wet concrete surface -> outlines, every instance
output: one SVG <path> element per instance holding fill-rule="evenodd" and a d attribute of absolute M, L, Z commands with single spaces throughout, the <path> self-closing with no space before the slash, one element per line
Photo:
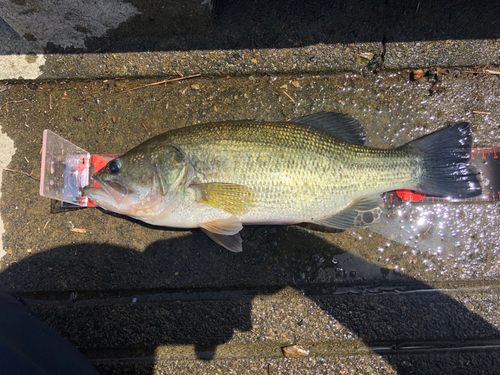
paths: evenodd
<path fill-rule="evenodd" d="M 3 171 L 1 211 L 5 229 L 0 279 L 2 289 L 20 293 L 49 325 L 73 343 L 104 373 L 343 373 L 468 373 L 471 367 L 483 373 L 494 373 L 498 366 L 500 337 L 498 299 L 499 262 L 498 203 L 440 205 L 434 209 L 443 210 L 460 241 L 442 251 L 419 251 L 419 237 L 408 247 L 369 229 L 357 231 L 332 231 L 310 226 L 252 226 L 242 230 L 243 253 L 235 254 L 221 249 L 199 230 L 180 230 L 154 227 L 97 209 L 84 209 L 51 214 L 51 203 L 38 195 L 38 181 L 23 174 Z M 475 148 L 500 146 L 500 82 L 498 74 L 471 73 L 471 68 L 430 70 L 420 81 L 410 81 L 410 71 L 359 72 L 324 75 L 254 75 L 249 77 L 197 78 L 146 87 L 155 80 L 117 80 L 17 83 L 0 93 L 0 124 L 17 149 L 8 168 L 39 177 L 42 132 L 46 127 L 92 153 L 120 153 L 163 131 L 200 122 L 234 119 L 283 120 L 323 110 L 344 112 L 356 116 L 365 127 L 370 146 L 395 147 L 454 122 L 471 121 Z M 280 348 L 296 343 L 310 350 L 308 358 L 285 359 Z M 70 232 L 72 227 L 86 229 L 85 233 Z"/>

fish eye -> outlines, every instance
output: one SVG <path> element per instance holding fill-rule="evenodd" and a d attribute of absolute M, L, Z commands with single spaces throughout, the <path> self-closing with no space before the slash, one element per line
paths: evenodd
<path fill-rule="evenodd" d="M 109 171 L 113 174 L 115 174 L 119 172 L 121 167 L 121 163 L 119 159 L 115 159 L 111 161 L 110 161 L 108 165 Z"/>

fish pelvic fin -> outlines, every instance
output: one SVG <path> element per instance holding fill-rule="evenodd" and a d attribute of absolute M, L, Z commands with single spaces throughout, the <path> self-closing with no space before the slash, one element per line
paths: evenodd
<path fill-rule="evenodd" d="M 240 234 L 236 234 L 228 236 L 229 235 L 224 235 L 213 233 L 203 228 L 201 228 L 211 239 L 219 245 L 230 251 L 235 253 L 242 252 L 242 240 Z"/>
<path fill-rule="evenodd" d="M 360 229 L 365 228 L 379 221 L 382 214 L 382 200 L 379 194 L 376 195 L 364 197 L 355 201 L 339 213 L 319 221 L 313 221 L 313 223 L 331 228 L 342 229 Z"/>
<path fill-rule="evenodd" d="M 331 112 L 320 112 L 306 116 L 294 118 L 291 122 L 309 125 L 323 130 L 348 143 L 359 145 L 364 145 L 366 138 L 365 130 L 358 120 L 346 114 Z"/>
<path fill-rule="evenodd" d="M 230 251 L 235 252 L 242 252 L 242 240 L 239 232 L 242 228 L 242 224 L 236 217 L 232 216 L 226 219 L 223 219 L 207 222 L 200 224 L 200 228 L 216 243 Z"/>
<path fill-rule="evenodd" d="M 410 142 L 400 147 L 416 154 L 420 160 L 422 168 L 422 172 L 418 178 L 418 184 L 415 189 L 424 193 L 436 196 L 463 198 L 473 197 L 482 193 L 480 174 L 476 171 L 470 168 L 471 147 L 472 141 L 470 127 L 466 121 L 427 135 Z"/>
<path fill-rule="evenodd" d="M 242 185 L 227 183 L 214 182 L 210 183 L 204 183 L 196 184 L 191 186 L 196 192 L 196 202 L 212 207 L 237 216 L 241 215 L 251 210 L 257 202 L 257 198 L 252 189 Z"/>

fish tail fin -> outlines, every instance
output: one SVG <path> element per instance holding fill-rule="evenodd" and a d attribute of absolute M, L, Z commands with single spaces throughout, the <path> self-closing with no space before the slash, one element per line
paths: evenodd
<path fill-rule="evenodd" d="M 472 138 L 469 123 L 463 122 L 427 135 L 406 144 L 400 147 L 417 151 L 421 158 L 422 172 L 418 180 L 417 190 L 430 195 L 446 197 L 464 198 L 473 197 L 481 194 L 482 190 L 479 173 L 475 172 L 470 165 Z"/>

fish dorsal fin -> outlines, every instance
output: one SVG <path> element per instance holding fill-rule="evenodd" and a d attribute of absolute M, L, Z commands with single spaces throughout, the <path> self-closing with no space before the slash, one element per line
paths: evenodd
<path fill-rule="evenodd" d="M 214 182 L 210 183 L 204 183 L 196 184 L 191 186 L 196 192 L 196 202 L 212 207 L 237 216 L 245 213 L 255 206 L 256 202 L 256 196 L 251 188 L 242 185 L 227 183 Z"/>
<path fill-rule="evenodd" d="M 379 221 L 382 213 L 382 200 L 379 194 L 376 195 L 365 197 L 355 201 L 341 212 L 325 219 L 313 222 L 320 225 L 338 229 L 349 229 L 353 228 L 358 229 L 365 228 Z"/>
<path fill-rule="evenodd" d="M 294 118 L 291 122 L 304 124 L 316 127 L 325 131 L 348 143 L 359 145 L 364 145 L 366 138 L 365 130 L 358 120 L 346 114 L 330 112 L 319 112 L 314 114 L 306 116 Z"/>
<path fill-rule="evenodd" d="M 216 243 L 232 252 L 242 252 L 242 241 L 238 232 L 242 229 L 242 223 L 234 216 L 230 216 L 229 218 L 216 220 L 200 224 L 200 228 Z"/>

